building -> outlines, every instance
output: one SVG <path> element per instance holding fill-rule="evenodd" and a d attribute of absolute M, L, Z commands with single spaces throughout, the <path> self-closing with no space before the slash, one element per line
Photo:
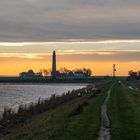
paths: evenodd
<path fill-rule="evenodd" d="M 131 70 L 130 72 L 129 70 L 129 77 L 126 79 L 131 80 L 136 80 L 140 79 L 140 72 L 136 72 Z"/>
<path fill-rule="evenodd" d="M 85 73 L 81 71 L 82 72 L 79 71 L 77 71 L 73 73 L 74 75 L 74 77 L 81 78 L 85 78 L 86 76 L 86 74 Z"/>
<path fill-rule="evenodd" d="M 34 77 L 35 76 L 35 72 L 34 74 L 33 70 L 28 70 L 28 72 L 22 72 L 20 73 L 20 77 Z"/>
<path fill-rule="evenodd" d="M 53 51 L 52 62 L 52 73 L 51 73 L 53 78 L 56 78 L 57 75 L 56 70 L 56 53 L 57 52 Z"/>

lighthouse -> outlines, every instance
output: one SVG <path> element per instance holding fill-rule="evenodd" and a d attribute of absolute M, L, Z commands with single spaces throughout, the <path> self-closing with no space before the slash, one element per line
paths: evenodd
<path fill-rule="evenodd" d="M 52 78 L 56 78 L 56 53 L 57 52 L 53 51 L 52 60 Z"/>

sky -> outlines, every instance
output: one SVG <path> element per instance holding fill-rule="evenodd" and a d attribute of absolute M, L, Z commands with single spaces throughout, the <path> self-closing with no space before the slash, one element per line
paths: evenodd
<path fill-rule="evenodd" d="M 66 67 L 70 69 L 86 67 L 92 69 L 94 75 L 112 75 L 112 66 L 115 62 L 117 69 L 117 75 L 127 75 L 129 70 L 140 70 L 140 27 L 139 29 L 140 21 L 140 0 L 66 0 L 4 0 L 0 0 L 0 60 L 1 64 L 0 75 L 17 75 L 22 71 L 26 71 L 32 68 L 35 72 L 42 68 L 51 68 L 52 51 L 56 49 L 57 55 L 57 68 Z"/>

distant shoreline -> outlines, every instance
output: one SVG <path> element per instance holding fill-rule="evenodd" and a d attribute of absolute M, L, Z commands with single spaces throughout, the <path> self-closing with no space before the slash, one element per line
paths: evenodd
<path fill-rule="evenodd" d="M 91 83 L 85 83 L 87 82 L 81 83 L 83 82 L 79 83 L 81 82 L 74 83 L 70 82 L 72 83 L 67 83 L 62 82 L 64 83 L 57 82 L 53 83 L 55 82 L 51 83 L 52 82 L 48 83 L 50 82 L 46 83 L 43 83 L 39 82 L 41 83 L 29 82 L 0 82 L 0 85 L 60 85 L 58 84 L 62 85 L 62 84 L 66 85 L 70 85 L 71 84 L 71 85 L 78 84 L 79 86 L 79 84 L 83 85 L 87 85 Z"/>
<path fill-rule="evenodd" d="M 100 76 L 96 76 L 92 77 L 94 76 L 87 78 L 79 78 L 65 77 L 61 77 L 57 79 L 53 79 L 50 77 L 0 77 L 0 84 L 12 84 L 10 83 L 15 84 L 28 84 L 26 83 L 31 84 L 41 84 L 54 83 L 58 83 L 56 84 L 61 83 L 91 83 L 105 79 L 109 79 L 113 77 Z"/>
<path fill-rule="evenodd" d="M 65 78 L 53 79 L 50 77 L 0 77 L 0 83 L 13 83 L 18 84 L 16 83 L 20 84 L 20 83 L 24 84 L 28 83 L 29 84 L 39 84 L 54 83 L 91 83 L 95 81 L 95 79 L 98 79 L 96 78 L 84 78 L 86 79 L 78 78 Z M 100 79 L 104 79 L 102 78 L 97 78 Z"/>

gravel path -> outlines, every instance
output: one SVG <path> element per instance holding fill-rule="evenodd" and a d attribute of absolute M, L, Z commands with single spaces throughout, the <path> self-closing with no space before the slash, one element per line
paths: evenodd
<path fill-rule="evenodd" d="M 111 132 L 110 123 L 107 113 L 107 104 L 110 97 L 110 95 L 112 87 L 111 87 L 107 94 L 107 96 L 105 100 L 104 101 L 103 105 L 101 107 L 101 126 L 99 134 L 98 140 L 110 140 L 111 138 L 111 134 L 110 130 Z"/>

